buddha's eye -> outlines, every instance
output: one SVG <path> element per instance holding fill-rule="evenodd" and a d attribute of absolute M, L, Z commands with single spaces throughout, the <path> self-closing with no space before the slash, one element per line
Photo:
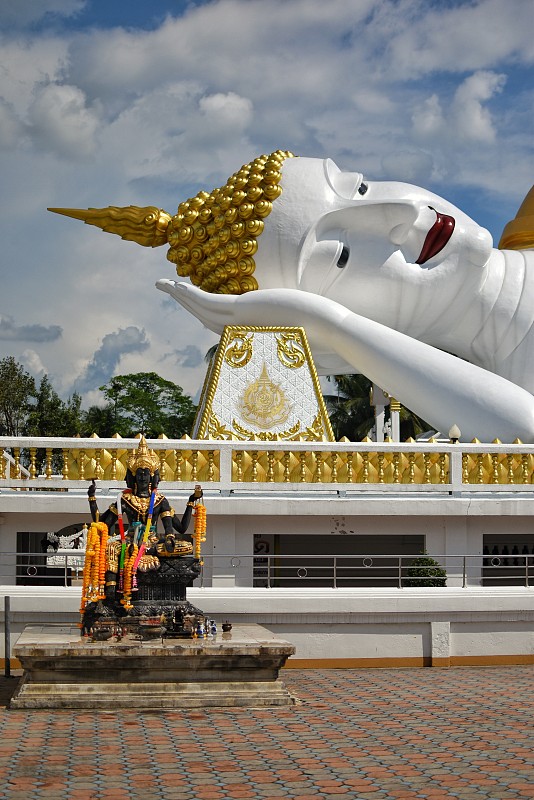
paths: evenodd
<path fill-rule="evenodd" d="M 345 267 L 348 262 L 350 254 L 350 248 L 345 245 L 343 245 L 340 255 L 337 262 L 337 268 L 341 268 Z"/>
<path fill-rule="evenodd" d="M 358 192 L 360 195 L 364 195 L 368 190 L 368 184 L 364 183 L 366 182 L 361 182 L 358 188 Z"/>

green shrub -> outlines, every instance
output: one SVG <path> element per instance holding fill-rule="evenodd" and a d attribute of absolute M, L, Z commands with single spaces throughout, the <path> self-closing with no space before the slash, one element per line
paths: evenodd
<path fill-rule="evenodd" d="M 436 560 L 426 554 L 414 559 L 407 570 L 407 577 L 403 580 L 403 585 L 412 587 L 433 586 L 446 586 L 447 576 L 446 572 Z"/>

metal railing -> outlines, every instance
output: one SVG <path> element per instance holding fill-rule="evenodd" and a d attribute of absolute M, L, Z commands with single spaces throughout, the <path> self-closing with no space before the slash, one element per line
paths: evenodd
<path fill-rule="evenodd" d="M 364 555 L 269 555 L 240 554 L 234 555 L 207 555 L 202 557 L 203 569 L 198 583 L 201 587 L 209 586 L 220 574 L 232 575 L 237 579 L 236 584 L 259 588 L 322 587 L 337 588 L 360 587 L 397 587 L 444 585 L 448 579 L 454 579 L 455 586 L 517 586 L 534 587 L 534 554 L 490 555 L 438 555 L 433 557 L 445 574 L 440 572 L 432 574 L 432 567 L 414 565 L 417 555 L 374 554 Z M 0 585 L 82 587 L 83 552 L 75 550 L 59 554 L 48 554 L 48 558 L 53 557 L 53 566 L 47 565 L 47 554 L 5 552 L 0 553 Z"/>
<path fill-rule="evenodd" d="M 0 584 L 24 586 L 58 586 L 62 587 L 82 585 L 83 567 L 85 559 L 85 550 L 64 550 L 58 553 L 52 551 L 45 553 L 41 551 L 25 552 L 4 551 L 0 552 Z"/>
<path fill-rule="evenodd" d="M 418 555 L 266 555 L 254 556 L 253 571 L 253 585 L 269 588 L 311 585 L 335 588 L 352 587 L 394 587 L 398 588 L 436 586 L 446 586 L 448 577 L 464 588 L 475 585 L 480 586 L 517 585 L 529 587 L 534 585 L 534 555 L 493 556 L 489 555 L 441 555 L 433 556 L 436 566 L 418 564 Z M 230 562 L 236 565 L 236 556 Z"/>
<path fill-rule="evenodd" d="M 149 446 L 157 452 L 160 460 L 160 476 L 168 491 L 199 481 L 212 490 L 225 494 L 250 491 L 258 492 L 299 493 L 313 491 L 402 493 L 407 492 L 426 492 L 457 494 L 479 492 L 512 492 L 531 493 L 534 489 L 534 445 L 491 443 L 456 444 L 439 442 L 378 443 L 374 442 L 253 442 L 149 439 Z M 87 481 L 95 477 L 104 488 L 123 488 L 127 458 L 138 447 L 138 439 L 0 437 L 0 448 L 5 454 L 0 460 L 0 491 L 79 491 L 87 487 Z"/>

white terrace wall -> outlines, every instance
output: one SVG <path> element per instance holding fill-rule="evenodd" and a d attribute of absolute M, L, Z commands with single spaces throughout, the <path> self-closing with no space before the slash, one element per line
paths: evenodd
<path fill-rule="evenodd" d="M 203 584 L 187 591 L 190 600 L 219 621 L 258 622 L 296 645 L 298 651 L 289 666 L 445 666 L 459 664 L 534 663 L 534 589 L 518 586 L 480 587 L 480 566 L 484 537 L 493 537 L 490 541 L 532 542 L 534 497 L 498 494 L 493 496 L 454 497 L 450 495 L 384 496 L 376 493 L 349 497 L 308 495 L 289 496 L 222 496 L 208 491 L 205 501 L 208 512 L 208 534 L 204 551 L 206 563 Z M 276 536 L 279 551 L 301 554 L 332 553 L 332 544 L 346 543 L 347 551 L 374 554 L 395 542 L 424 540 L 427 553 L 437 555 L 448 571 L 448 588 L 312 587 L 298 580 L 286 588 L 252 588 L 252 570 L 255 540 Z M 0 546 L 3 553 L 16 550 L 17 531 L 56 531 L 67 525 L 89 520 L 87 497 L 70 493 L 19 492 L 1 496 Z M 1 595 L 12 597 L 12 645 L 26 624 L 76 621 L 80 588 L 15 587 L 14 577 L 3 581 Z M 185 504 L 187 492 L 169 492 L 172 503 L 179 512 Z M 115 498 L 115 491 L 98 496 L 102 510 Z M 464 556 L 476 556 L 468 566 L 467 582 L 461 570 Z"/>
<path fill-rule="evenodd" d="M 401 666 L 479 663 L 534 663 L 534 575 L 522 585 L 481 586 L 484 546 L 534 551 L 534 449 L 532 445 L 325 443 L 257 443 L 258 451 L 250 451 L 251 443 L 193 441 L 150 441 L 160 453 L 168 474 L 160 487 L 180 514 L 196 480 L 203 482 L 208 518 L 203 581 L 187 592 L 190 600 L 216 619 L 260 623 L 295 643 L 298 652 L 291 663 L 304 666 Z M 3 439 L 0 445 L 11 450 L 11 459 L 0 477 L 0 550 L 2 554 L 1 597 L 11 597 L 13 641 L 26 624 L 76 621 L 80 587 L 17 586 L 14 575 L 18 532 L 48 533 L 90 520 L 86 492 L 91 469 L 100 476 L 98 500 L 103 511 L 124 485 L 119 466 L 138 441 Z M 447 569 L 447 587 L 401 588 L 394 586 L 313 586 L 306 579 L 313 554 L 375 556 L 417 553 L 423 548 Z M 293 555 L 291 584 L 266 587 L 254 584 L 254 558 L 268 546 L 279 562 Z M 40 448 L 47 450 L 46 470 L 39 477 L 37 457 Z M 21 470 L 24 447 L 32 455 L 28 471 Z M 54 453 L 62 458 L 61 476 L 54 475 Z"/>
<path fill-rule="evenodd" d="M 233 624 L 254 622 L 263 625 L 276 636 L 291 641 L 296 647 L 296 653 L 288 667 L 435 667 L 508 664 L 534 664 L 534 590 L 506 586 L 488 591 L 480 588 L 360 589 L 252 589 L 234 588 L 193 588 L 188 591 L 189 600 L 220 623 L 228 619 Z M 79 592 L 74 588 L 52 590 L 2 586 L 0 593 L 0 613 L 3 621 L 5 596 L 10 596 L 11 614 L 11 647 L 27 624 L 72 624 L 78 620 Z"/>

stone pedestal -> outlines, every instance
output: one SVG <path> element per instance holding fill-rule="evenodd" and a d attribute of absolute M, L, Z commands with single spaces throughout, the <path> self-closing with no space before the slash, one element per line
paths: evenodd
<path fill-rule="evenodd" d="M 258 625 L 235 625 L 231 632 L 208 639 L 140 641 L 127 637 L 120 641 L 90 642 L 80 638 L 79 628 L 71 626 L 32 626 L 25 628 L 14 649 L 14 656 L 19 659 L 24 670 L 24 677 L 10 704 L 11 709 L 45 708 L 148 709 L 248 706 L 285 706 L 293 704 L 294 700 L 278 677 L 280 669 L 296 649 L 289 642 L 276 638 L 266 629 Z"/>

